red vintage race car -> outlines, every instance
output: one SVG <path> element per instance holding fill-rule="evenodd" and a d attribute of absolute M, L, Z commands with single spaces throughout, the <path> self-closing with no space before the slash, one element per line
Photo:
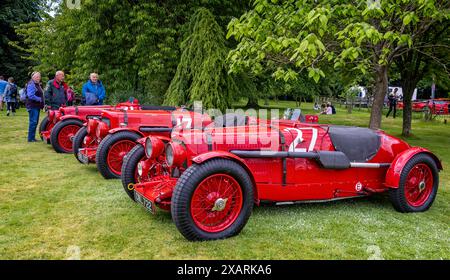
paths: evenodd
<path fill-rule="evenodd" d="M 138 139 L 151 135 L 158 136 L 164 139 L 170 139 L 170 134 L 174 125 L 186 122 L 189 128 L 196 113 L 185 109 L 163 106 L 142 106 L 140 110 L 131 111 L 123 110 L 113 110 L 103 111 L 100 117 L 90 119 L 83 128 L 78 131 L 74 138 L 73 145 L 73 150 L 76 157 L 81 163 L 91 163 L 95 162 L 99 171 L 105 179 L 109 179 L 120 178 L 122 165 L 124 156 L 136 145 Z M 200 126 L 210 123 L 210 117 L 198 115 L 202 122 Z"/>
<path fill-rule="evenodd" d="M 427 100 L 413 101 L 412 104 L 412 111 L 415 112 L 420 112 L 429 111 L 433 114 L 438 115 L 448 115 L 450 111 L 450 103 L 448 100 L 444 99 L 436 99 L 434 100 Z M 398 108 L 403 110 L 404 106 L 403 102 L 398 102 Z"/>
<path fill-rule="evenodd" d="M 125 190 L 130 197 L 153 213 L 159 208 L 171 211 L 172 218 L 180 232 L 189 240 L 208 240 L 226 238 L 238 234 L 249 219 L 253 206 L 262 202 L 289 203 L 311 201 L 327 201 L 365 196 L 388 191 L 394 208 L 401 212 L 415 212 L 428 210 L 436 196 L 439 183 L 439 170 L 443 170 L 440 160 L 428 150 L 420 147 L 412 147 L 403 141 L 379 131 L 364 128 L 324 125 L 285 121 L 265 126 L 260 122 L 256 125 L 249 124 L 245 121 L 219 122 L 214 121 L 214 125 L 203 129 L 183 130 L 173 130 L 170 142 L 152 136 L 144 139 L 127 155 L 122 168 L 122 182 Z"/>
<path fill-rule="evenodd" d="M 72 152 L 72 144 L 73 138 L 76 133 L 90 117 L 91 118 L 101 115 L 100 114 L 103 110 L 126 109 L 132 110 L 141 108 L 140 107 L 136 100 L 133 102 L 128 102 L 120 103 L 115 106 L 110 105 L 92 106 L 76 106 L 62 107 L 57 110 L 49 110 L 46 117 L 41 122 L 39 128 L 39 132 L 41 136 L 41 139 L 52 145 L 56 152 L 61 153 L 68 153 Z"/>

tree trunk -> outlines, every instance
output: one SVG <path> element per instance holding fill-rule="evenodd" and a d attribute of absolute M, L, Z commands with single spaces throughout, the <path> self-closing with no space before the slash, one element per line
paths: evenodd
<path fill-rule="evenodd" d="M 381 128 L 381 122 L 383 105 L 385 96 L 387 92 L 388 83 L 387 72 L 387 66 L 383 65 L 378 65 L 376 68 L 375 86 L 374 93 L 374 99 L 372 107 L 370 119 L 369 128 L 373 129 L 377 129 Z"/>
<path fill-rule="evenodd" d="M 403 117 L 402 132 L 402 136 L 406 137 L 410 136 L 411 132 L 412 124 L 411 126 L 412 118 L 412 104 L 411 100 L 413 95 L 416 84 L 413 79 L 406 79 L 406 80 L 402 78 L 401 85 L 402 83 L 403 97 Z"/>
<path fill-rule="evenodd" d="M 255 108 L 255 109 L 259 108 L 258 101 L 258 99 L 252 96 L 251 95 L 248 99 L 248 101 L 245 107 L 246 108 Z"/>

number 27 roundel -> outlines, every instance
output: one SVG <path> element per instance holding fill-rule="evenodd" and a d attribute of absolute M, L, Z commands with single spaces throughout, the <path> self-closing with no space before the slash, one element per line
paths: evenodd
<path fill-rule="evenodd" d="M 283 131 L 290 132 L 293 137 L 293 140 L 289 146 L 289 152 L 306 152 L 313 151 L 317 142 L 318 134 L 317 128 L 312 128 L 306 127 L 308 128 L 285 128 Z"/>

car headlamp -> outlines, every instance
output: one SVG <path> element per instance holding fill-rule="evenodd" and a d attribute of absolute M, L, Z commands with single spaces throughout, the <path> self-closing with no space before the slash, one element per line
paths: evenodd
<path fill-rule="evenodd" d="M 153 148 L 151 139 L 152 138 L 148 137 L 145 142 L 145 153 L 148 158 L 151 158 L 152 156 L 152 152 Z"/>
<path fill-rule="evenodd" d="M 87 126 L 87 133 L 89 134 L 94 133 L 97 127 L 98 123 L 99 122 L 95 119 L 88 119 Z"/>
<path fill-rule="evenodd" d="M 184 146 L 180 143 L 172 142 L 167 145 L 165 152 L 166 150 L 166 159 L 167 163 L 170 167 L 175 166 L 179 166 L 185 161 L 186 157 L 186 150 Z"/>
<path fill-rule="evenodd" d="M 109 130 L 109 128 L 107 124 L 105 122 L 101 121 L 97 123 L 96 134 L 97 139 L 104 138 L 107 134 Z"/>
<path fill-rule="evenodd" d="M 54 114 L 53 122 L 56 123 L 58 122 L 61 116 L 61 112 L 59 111 L 55 111 L 55 116 Z"/>
<path fill-rule="evenodd" d="M 141 162 L 139 162 L 137 166 L 137 172 L 140 178 L 141 176 L 142 178 L 143 170 L 143 166 Z"/>
<path fill-rule="evenodd" d="M 145 152 L 147 157 L 152 159 L 156 159 L 158 157 L 163 153 L 164 149 L 164 144 L 162 140 L 156 137 L 152 136 L 151 136 L 147 138 L 145 142 Z"/>
<path fill-rule="evenodd" d="M 48 113 L 48 118 L 50 122 L 52 122 L 54 118 L 55 114 L 55 111 L 53 110 L 49 110 Z"/>

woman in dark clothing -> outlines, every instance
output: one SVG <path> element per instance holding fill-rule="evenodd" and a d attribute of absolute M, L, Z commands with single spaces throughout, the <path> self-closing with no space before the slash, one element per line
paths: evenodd
<path fill-rule="evenodd" d="M 38 124 L 40 111 L 44 106 L 44 97 L 43 91 L 40 84 L 41 76 L 40 72 L 33 72 L 31 81 L 27 83 L 26 92 L 27 98 L 26 103 L 26 107 L 29 114 L 28 142 L 36 142 L 35 136 L 36 130 Z"/>
<path fill-rule="evenodd" d="M 11 77 L 8 80 L 8 84 L 5 89 L 5 93 L 4 97 L 7 104 L 7 114 L 5 115 L 9 116 L 11 112 L 12 113 L 14 117 L 16 110 L 17 95 L 18 91 L 17 87 L 14 83 L 14 79 L 15 78 Z"/>

